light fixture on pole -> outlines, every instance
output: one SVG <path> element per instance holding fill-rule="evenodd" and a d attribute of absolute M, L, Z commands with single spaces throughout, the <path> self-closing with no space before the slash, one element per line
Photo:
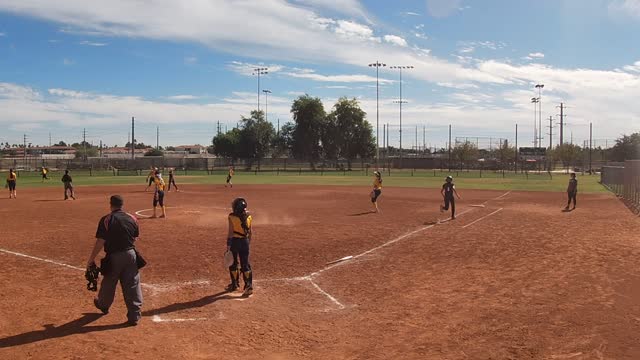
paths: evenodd
<path fill-rule="evenodd" d="M 257 76 L 257 109 L 259 112 L 260 108 L 260 76 L 268 74 L 268 68 L 264 67 L 258 67 L 253 69 L 253 71 L 252 75 Z"/>
<path fill-rule="evenodd" d="M 379 71 L 380 67 L 386 67 L 386 64 L 376 61 L 375 63 L 371 63 L 367 66 L 376 68 L 376 168 L 379 169 Z"/>
<path fill-rule="evenodd" d="M 399 114 L 400 130 L 399 137 L 400 142 L 399 146 L 400 152 L 400 168 L 402 168 L 402 160 L 403 156 L 402 151 L 402 104 L 407 102 L 402 100 L 402 71 L 406 69 L 413 69 L 413 66 L 391 66 L 390 69 L 399 70 L 399 86 L 400 94 L 399 101 L 393 101 L 399 104 Z"/>
<path fill-rule="evenodd" d="M 269 90 L 265 89 L 261 91 L 265 93 L 265 120 L 268 121 L 268 94 L 273 93 Z"/>

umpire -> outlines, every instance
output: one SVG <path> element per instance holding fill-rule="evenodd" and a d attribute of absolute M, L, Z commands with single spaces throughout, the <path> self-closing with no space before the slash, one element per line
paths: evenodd
<path fill-rule="evenodd" d="M 110 198 L 111 213 L 101 218 L 97 228 L 95 244 L 87 263 L 88 268 L 95 264 L 95 258 L 103 247 L 106 255 L 101 264 L 101 270 L 104 276 L 99 290 L 98 297 L 94 299 L 94 304 L 103 314 L 107 314 L 113 302 L 118 281 L 121 285 L 124 298 L 128 310 L 127 317 L 127 323 L 133 326 L 137 324 L 141 317 L 141 307 L 143 301 L 137 262 L 137 256 L 134 244 L 139 235 L 139 227 L 135 217 L 123 211 L 123 198 L 117 194 Z"/>

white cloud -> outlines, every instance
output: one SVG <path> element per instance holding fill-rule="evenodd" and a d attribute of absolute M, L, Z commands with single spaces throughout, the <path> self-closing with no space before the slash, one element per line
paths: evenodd
<path fill-rule="evenodd" d="M 180 95 L 168 96 L 167 99 L 172 100 L 180 101 L 189 100 L 195 100 L 203 98 L 200 96 L 192 95 L 188 95 L 184 94 L 186 95 Z"/>
<path fill-rule="evenodd" d="M 78 44 L 86 46 L 102 47 L 108 45 L 108 43 L 100 42 L 94 42 L 85 40 L 78 43 Z"/>
<path fill-rule="evenodd" d="M 18 99 L 35 100 L 41 97 L 40 93 L 34 89 L 26 86 L 9 83 L 0 82 L 0 98 L 9 99 Z"/>
<path fill-rule="evenodd" d="M 337 34 L 345 38 L 350 39 L 369 40 L 373 39 L 373 30 L 368 26 L 353 21 L 339 20 L 337 22 L 337 26 L 334 31 Z"/>
<path fill-rule="evenodd" d="M 462 90 L 467 89 L 474 89 L 478 88 L 478 86 L 474 84 L 456 83 L 439 82 L 437 85 L 444 87 Z"/>
<path fill-rule="evenodd" d="M 427 0 L 427 8 L 431 16 L 436 17 L 445 17 L 449 16 L 453 14 L 457 11 L 461 10 L 460 3 L 461 5 L 461 0 Z"/>
<path fill-rule="evenodd" d="M 386 42 L 399 46 L 405 47 L 408 45 L 407 44 L 406 40 L 401 37 L 394 35 L 386 35 L 383 37 Z"/>
<path fill-rule="evenodd" d="M 283 65 L 275 64 L 254 63 L 250 63 L 237 61 L 230 61 L 226 67 L 232 71 L 238 74 L 248 76 L 252 76 L 254 68 L 268 68 L 267 73 L 273 74 L 281 71 L 285 68 Z"/>
<path fill-rule="evenodd" d="M 0 32 L 0 37 L 5 37 L 8 35 L 6 33 L 2 32 Z"/>
<path fill-rule="evenodd" d="M 86 98 L 90 97 L 90 94 L 83 92 L 79 92 L 71 90 L 65 89 L 55 88 L 51 88 L 53 89 L 48 89 L 48 93 L 51 95 L 55 96 L 71 98 Z"/>
<path fill-rule="evenodd" d="M 70 66 L 75 64 L 75 61 L 71 59 L 67 58 L 64 58 L 62 62 L 64 66 Z"/>
<path fill-rule="evenodd" d="M 292 71 L 282 72 L 283 75 L 295 78 L 306 79 L 314 81 L 323 82 L 354 83 L 361 82 L 376 82 L 376 77 L 368 75 L 357 74 L 347 75 L 324 75 L 316 73 L 314 70 L 308 69 L 295 69 Z M 381 84 L 393 83 L 395 81 L 382 78 L 378 78 Z"/>
<path fill-rule="evenodd" d="M 628 65 L 623 67 L 624 70 L 627 71 L 632 72 L 636 72 L 640 73 L 640 61 L 636 61 L 633 65 Z"/>
<path fill-rule="evenodd" d="M 421 14 L 415 12 L 407 11 L 406 12 L 402 12 L 401 15 L 408 16 L 421 16 Z"/>
<path fill-rule="evenodd" d="M 198 58 L 194 56 L 187 56 L 189 57 L 184 57 L 183 61 L 185 65 L 194 65 L 198 63 Z"/>
<path fill-rule="evenodd" d="M 294 0 L 295 2 L 313 7 L 319 9 L 325 9 L 333 11 L 337 13 L 349 15 L 358 17 L 364 19 L 367 23 L 372 23 L 366 10 L 358 0 Z"/>
<path fill-rule="evenodd" d="M 640 18 L 640 0 L 615 0 L 611 1 L 608 7 L 609 14 L 614 17 L 625 17 Z"/>
<path fill-rule="evenodd" d="M 545 57 L 545 55 L 543 53 L 539 52 L 533 52 L 535 53 L 530 53 L 529 52 L 528 57 L 532 58 L 536 58 L 540 59 Z"/>

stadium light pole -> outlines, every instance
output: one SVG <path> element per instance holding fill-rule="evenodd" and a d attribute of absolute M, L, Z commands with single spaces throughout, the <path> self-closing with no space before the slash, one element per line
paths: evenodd
<path fill-rule="evenodd" d="M 260 108 L 260 76 L 268 74 L 268 68 L 264 67 L 258 67 L 253 69 L 253 71 L 252 75 L 257 76 L 257 109 L 259 112 Z"/>
<path fill-rule="evenodd" d="M 400 145 L 399 143 L 400 155 L 400 168 L 402 168 L 402 161 L 403 157 L 402 150 L 402 104 L 407 102 L 402 100 L 402 71 L 405 69 L 412 69 L 415 67 L 408 65 L 410 66 L 391 66 L 390 69 L 399 70 L 399 92 L 400 96 L 399 101 L 393 101 L 399 104 L 399 116 L 400 128 L 399 138 Z"/>
<path fill-rule="evenodd" d="M 265 89 L 261 91 L 265 93 L 265 120 L 268 121 L 268 94 L 269 94 L 273 93 L 269 90 Z"/>
<path fill-rule="evenodd" d="M 534 140 L 533 144 L 534 148 L 537 147 L 537 141 L 538 137 L 537 124 L 538 120 L 537 117 L 537 104 L 539 101 L 539 99 L 534 97 L 535 98 L 531 98 L 531 101 L 534 105 Z"/>
<path fill-rule="evenodd" d="M 543 140 L 542 133 L 542 104 L 541 91 L 544 87 L 544 84 L 536 84 L 535 87 L 538 91 L 538 103 L 539 109 L 538 134 L 539 132 L 538 141 L 538 146 L 542 148 L 542 138 Z"/>
<path fill-rule="evenodd" d="M 376 61 L 375 63 L 371 63 L 367 66 L 376 68 L 376 168 L 379 169 L 379 71 L 380 67 L 386 67 L 386 64 Z"/>

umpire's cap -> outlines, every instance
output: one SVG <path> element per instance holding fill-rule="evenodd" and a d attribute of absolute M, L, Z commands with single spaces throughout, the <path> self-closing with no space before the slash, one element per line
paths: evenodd
<path fill-rule="evenodd" d="M 123 206 L 124 202 L 122 196 L 118 195 L 112 195 L 110 199 L 110 205 L 114 207 L 118 207 L 119 208 Z"/>

